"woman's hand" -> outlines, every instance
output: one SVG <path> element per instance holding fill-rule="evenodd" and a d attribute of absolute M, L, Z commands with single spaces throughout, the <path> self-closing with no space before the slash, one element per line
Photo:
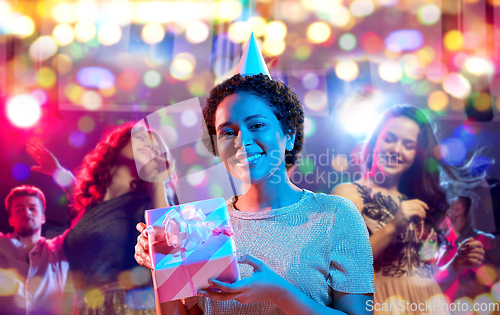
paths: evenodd
<path fill-rule="evenodd" d="M 149 247 L 147 230 L 145 224 L 141 222 L 136 225 L 136 229 L 141 233 L 137 238 L 137 243 L 135 247 L 135 253 L 134 257 L 139 265 L 152 269 L 151 262 L 149 254 Z"/>
<path fill-rule="evenodd" d="M 417 218 L 421 220 L 425 219 L 426 215 L 426 210 L 430 210 L 428 206 L 425 202 L 417 199 L 413 199 L 409 200 L 402 201 L 394 217 L 391 221 L 390 224 L 394 225 L 397 236 L 398 235 L 404 232 L 413 218 Z"/>
<path fill-rule="evenodd" d="M 485 255 L 485 251 L 483 246 L 481 242 L 473 239 L 475 238 L 470 237 L 462 242 L 459 246 L 457 250 L 457 254 L 455 256 L 456 263 L 460 270 L 471 268 L 476 268 L 482 265 Z"/>
<path fill-rule="evenodd" d="M 142 167 L 139 173 L 140 178 L 145 181 L 153 183 L 162 183 L 167 182 L 172 174 L 172 170 L 168 161 L 165 157 L 159 156 L 154 156 L 154 158 Z"/>
<path fill-rule="evenodd" d="M 56 170 L 63 169 L 55 156 L 48 150 L 40 144 L 36 143 L 28 143 L 26 147 L 28 153 L 36 160 L 39 165 L 32 166 L 30 170 L 35 171 L 51 176 L 53 176 Z"/>
<path fill-rule="evenodd" d="M 272 269 L 259 259 L 249 255 L 243 255 L 238 260 L 239 263 L 247 264 L 254 267 L 254 273 L 251 277 L 245 278 L 232 284 L 226 283 L 212 279 L 209 282 L 211 285 L 221 290 L 221 292 L 202 290 L 198 291 L 198 295 L 220 300 L 235 300 L 244 304 L 267 301 L 276 301 L 290 284 L 286 280 L 275 273 Z"/>

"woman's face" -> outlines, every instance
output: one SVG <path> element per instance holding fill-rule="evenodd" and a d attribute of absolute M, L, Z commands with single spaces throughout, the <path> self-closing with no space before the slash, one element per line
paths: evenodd
<path fill-rule="evenodd" d="M 415 159 L 417 150 L 417 141 L 420 129 L 417 123 L 406 117 L 402 116 L 390 118 L 382 129 L 377 139 L 374 151 L 374 167 L 383 173 L 387 176 L 401 175 L 411 167 Z"/>
<path fill-rule="evenodd" d="M 284 160 L 285 150 L 293 150 L 294 136 L 284 135 L 279 122 L 271 108 L 263 99 L 248 93 L 236 93 L 225 97 L 218 107 L 215 116 L 215 123 L 218 153 L 226 169 L 234 176 L 245 183 L 254 184 L 262 182 L 270 178 L 274 174 L 280 177 L 275 180 L 281 180 L 283 175 L 286 175 L 286 166 Z"/>

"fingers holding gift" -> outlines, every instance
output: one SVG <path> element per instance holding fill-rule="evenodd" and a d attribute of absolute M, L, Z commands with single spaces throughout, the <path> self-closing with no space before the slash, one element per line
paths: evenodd
<path fill-rule="evenodd" d="M 151 269 L 152 269 L 150 258 L 148 253 L 144 251 L 144 249 L 138 243 L 135 247 L 135 254 L 134 256 L 138 264 L 148 268 Z"/>
<path fill-rule="evenodd" d="M 238 300 L 241 294 L 241 292 L 235 293 L 229 293 L 219 292 L 207 290 L 199 290 L 198 292 L 198 296 L 208 297 L 214 299 L 223 301 L 234 300 Z"/>

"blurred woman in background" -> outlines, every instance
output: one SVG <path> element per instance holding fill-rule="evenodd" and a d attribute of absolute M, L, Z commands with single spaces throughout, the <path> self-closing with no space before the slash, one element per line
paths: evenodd
<path fill-rule="evenodd" d="M 149 273 L 144 274 L 133 259 L 134 247 L 138 233 L 135 228 L 136 224 L 144 219 L 144 210 L 163 207 L 174 204 L 175 195 L 171 185 L 174 167 L 173 161 L 169 159 L 168 149 L 159 134 L 140 125 L 135 127 L 133 123 L 125 123 L 112 130 L 99 141 L 94 150 L 87 154 L 78 170 L 72 189 L 71 201 L 76 215 L 64 241 L 64 252 L 68 259 L 76 293 L 73 314 L 154 314 L 154 294 Z M 52 154 L 39 145 L 31 144 L 27 149 L 41 164 L 34 169 L 50 175 L 60 171 L 67 173 Z"/>
<path fill-rule="evenodd" d="M 440 304 L 431 314 L 448 314 L 448 308 L 443 305 L 442 292 L 455 280 L 463 269 L 481 265 L 484 257 L 484 251 L 480 242 L 469 238 L 461 244 L 457 254 L 441 273 L 437 270 L 435 260 L 439 247 L 443 242 L 443 236 L 439 227 L 444 218 L 448 207 L 446 192 L 440 186 L 440 170 L 455 180 L 474 180 L 461 178 L 458 174 L 469 166 L 467 165 L 460 169 L 452 167 L 443 163 L 438 153 L 438 142 L 430 122 L 423 112 L 412 106 L 397 106 L 387 110 L 366 143 L 361 160 L 366 168 L 365 176 L 357 182 L 338 185 L 332 194 L 343 196 L 353 201 L 358 207 L 364 219 L 369 231 L 374 260 L 376 293 L 374 297 L 375 313 L 382 310 L 384 303 L 394 303 L 391 314 L 410 313 L 416 311 L 406 308 L 413 303 L 431 303 L 436 298 Z M 426 309 L 417 309 L 416 313 L 429 313 Z M 402 300 L 402 306 L 397 303 Z"/>

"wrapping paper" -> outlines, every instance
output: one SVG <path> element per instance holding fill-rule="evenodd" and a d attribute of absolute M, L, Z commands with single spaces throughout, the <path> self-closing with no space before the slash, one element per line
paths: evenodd
<path fill-rule="evenodd" d="M 165 302 L 193 296 L 201 289 L 211 289 L 208 280 L 214 278 L 220 281 L 232 283 L 240 279 L 235 246 L 226 203 L 223 198 L 216 198 L 172 207 L 148 210 L 144 213 L 149 235 L 150 256 L 153 267 L 153 280 L 160 302 Z"/>

